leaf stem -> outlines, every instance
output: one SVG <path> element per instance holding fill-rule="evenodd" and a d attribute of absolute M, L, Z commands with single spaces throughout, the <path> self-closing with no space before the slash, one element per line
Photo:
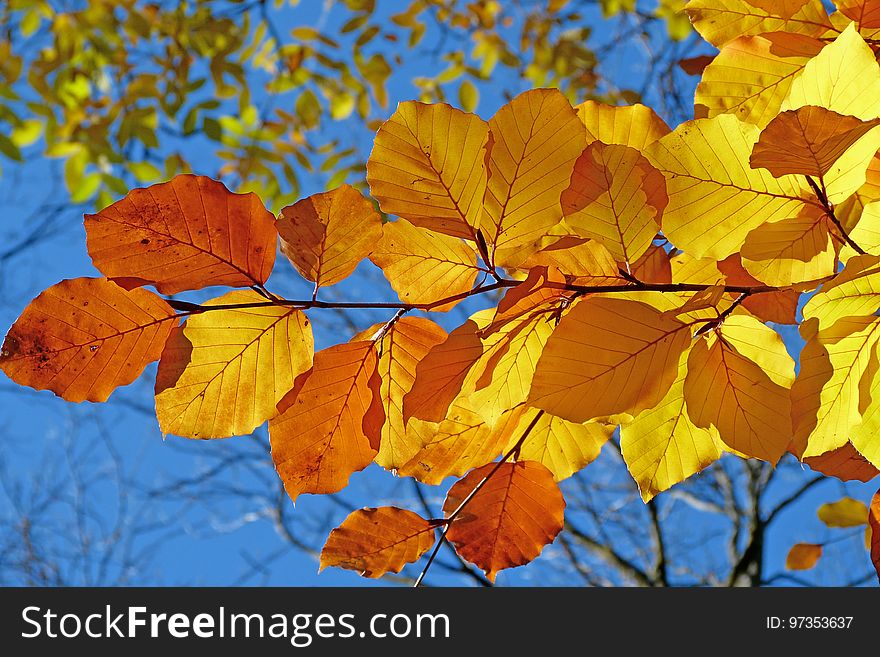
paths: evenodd
<path fill-rule="evenodd" d="M 416 581 L 413 587 L 420 587 L 427 573 L 446 539 L 447 534 L 453 522 L 476 495 L 496 473 L 514 454 L 518 455 L 523 443 L 545 412 L 540 409 L 518 440 L 505 454 L 487 474 L 471 491 L 445 520 L 445 526 L 425 566 Z"/>
<path fill-rule="evenodd" d="M 824 181 L 820 178 L 821 187 L 811 176 L 806 176 L 808 183 L 823 207 L 829 219 L 837 229 L 844 241 L 860 255 L 865 255 L 868 253 L 855 242 L 852 239 L 843 227 L 840 221 L 836 216 L 834 209 L 827 196 L 825 188 Z"/>

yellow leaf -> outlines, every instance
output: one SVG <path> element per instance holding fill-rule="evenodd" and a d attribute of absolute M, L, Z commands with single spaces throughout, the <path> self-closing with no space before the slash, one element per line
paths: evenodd
<path fill-rule="evenodd" d="M 563 191 L 560 199 L 567 224 L 580 236 L 600 241 L 618 261 L 634 263 L 650 246 L 660 227 L 661 216 L 667 203 L 665 179 L 638 150 L 627 146 L 609 145 L 596 141 L 589 145 L 576 162 L 569 186 Z"/>
<path fill-rule="evenodd" d="M 742 122 L 732 115 L 723 114 L 711 119 L 686 122 L 650 147 L 649 155 L 656 167 L 666 175 L 669 203 L 663 215 L 663 233 L 678 247 L 697 257 L 724 258 L 738 251 L 748 233 L 759 225 L 793 216 L 802 208 L 805 202 L 800 196 L 806 183 L 793 176 L 774 178 L 766 171 L 751 169 L 747 161 L 760 132 L 756 126 Z"/>
<path fill-rule="evenodd" d="M 697 426 L 689 419 L 684 393 L 684 383 L 687 372 L 687 352 L 683 352 L 678 368 L 678 376 L 665 396 L 655 407 L 647 409 L 636 416 L 632 421 L 621 426 L 620 443 L 623 457 L 631 474 L 637 483 L 643 500 L 647 502 L 655 496 L 703 469 L 721 457 L 721 452 L 715 438 L 717 432 L 714 428 L 706 429 Z"/>
<path fill-rule="evenodd" d="M 202 439 L 248 434 L 276 414 L 276 405 L 293 385 L 296 377 L 312 366 L 313 340 L 309 321 L 301 310 L 280 306 L 260 307 L 218 310 L 192 315 L 183 326 L 173 330 L 162 354 L 156 380 L 156 413 L 162 433 Z M 231 291 L 202 305 L 208 306 L 265 303 L 266 299 L 254 290 Z"/>
<path fill-rule="evenodd" d="M 757 319 L 746 315 L 734 315 L 725 319 L 722 328 L 722 336 L 725 342 L 742 356 L 753 362 L 776 384 L 786 389 L 790 388 L 795 380 L 795 362 L 788 352 L 780 334 Z"/>
<path fill-rule="evenodd" d="M 817 514 L 820 520 L 827 526 L 831 528 L 844 528 L 860 526 L 868 523 L 868 507 L 861 501 L 848 497 L 844 497 L 836 502 L 823 504 L 818 510 Z"/>
<path fill-rule="evenodd" d="M 418 363 L 427 355 L 431 348 L 443 342 L 448 335 L 443 329 L 428 319 L 416 317 L 403 317 L 393 324 L 375 343 L 380 354 L 377 369 L 381 378 L 380 394 L 386 417 L 381 432 L 380 449 L 374 460 L 385 469 L 394 470 L 406 463 L 421 447 L 421 440 L 411 432 L 407 432 L 403 417 L 403 397 L 412 388 Z M 353 341 L 374 340 L 377 333 L 384 329 L 385 324 L 378 324 L 353 337 Z"/>
<path fill-rule="evenodd" d="M 471 499 L 463 513 L 452 523 L 446 536 L 461 556 L 485 571 L 488 579 L 493 582 L 499 570 L 526 564 L 538 556 L 545 545 L 552 543 L 563 527 L 565 501 L 549 470 L 538 462 L 503 463 Z M 496 465 L 491 464 L 472 471 L 449 489 L 443 509 L 447 515 L 453 513 Z"/>
<path fill-rule="evenodd" d="M 407 440 L 418 447 L 409 460 L 397 469 L 400 476 L 411 476 L 425 484 L 438 485 L 448 476 L 460 476 L 472 468 L 482 466 L 496 459 L 511 439 L 512 433 L 517 427 L 522 413 L 522 407 L 510 410 L 493 426 L 486 424 L 467 398 L 457 398 L 450 406 L 447 417 L 438 423 L 412 418 L 407 425 Z"/>
<path fill-rule="evenodd" d="M 437 525 L 408 510 L 392 507 L 361 508 L 351 513 L 340 526 L 332 530 L 321 552 L 319 572 L 330 565 L 356 571 L 366 577 L 377 578 L 389 572 L 399 573 L 405 565 L 416 561 L 431 548 L 434 542 L 434 530 Z"/>
<path fill-rule="evenodd" d="M 675 255 L 670 260 L 672 279 L 677 282 L 693 284 L 714 285 L 724 282 L 724 277 L 717 267 L 717 260 L 710 258 L 696 258 L 683 252 Z"/>
<path fill-rule="evenodd" d="M 575 162 L 586 146 L 585 129 L 565 96 L 556 89 L 535 89 L 521 94 L 499 110 L 489 123 L 491 134 L 488 163 L 489 176 L 482 227 L 496 265 L 504 265 L 510 255 L 516 255 L 517 248 L 543 235 L 562 219 L 562 208 L 559 201 L 560 194 L 568 186 Z"/>
<path fill-rule="evenodd" d="M 849 441 L 851 433 L 862 421 L 859 409 L 859 383 L 868 365 L 869 357 L 880 335 L 878 318 L 843 318 L 830 327 L 820 330 L 807 341 L 800 355 L 800 368 L 791 393 L 794 430 L 792 445 L 794 452 L 803 458 L 820 455 L 840 447 Z"/>
<path fill-rule="evenodd" d="M 104 278 L 77 278 L 63 281 L 45 290 L 28 305 L 10 329 L 0 350 L 0 367 L 14 382 L 40 390 L 50 390 L 67 401 L 105 402 L 116 388 L 133 382 L 148 364 L 158 359 L 169 334 L 178 321 L 173 309 L 154 293 L 140 289 L 127 290 Z"/>
<path fill-rule="evenodd" d="M 551 244 L 532 254 L 522 263 L 521 268 L 531 270 L 539 266 L 553 267 L 571 279 L 571 284 L 587 286 L 625 284 L 626 280 L 621 277 L 615 260 L 604 246 L 595 240 L 587 240 L 571 236 L 565 236 L 558 239 Z"/>
<path fill-rule="evenodd" d="M 676 377 L 678 359 L 690 340 L 689 328 L 677 320 L 665 317 L 656 309 L 636 301 L 598 297 L 590 297 L 577 303 L 561 321 L 547 343 L 538 363 L 528 399 L 529 404 L 573 422 L 582 422 L 623 413 L 634 415 L 642 410 L 655 406 L 666 394 Z"/>
<path fill-rule="evenodd" d="M 823 285 L 821 290 L 809 299 L 803 310 L 804 318 L 817 318 L 820 330 L 827 328 L 842 318 L 872 315 L 880 305 L 880 257 L 868 255 L 851 257 L 845 269 L 833 279 Z"/>
<path fill-rule="evenodd" d="M 456 295 L 463 295 L 471 289 L 478 273 L 476 252 L 472 246 L 458 238 L 433 232 L 416 226 L 405 220 L 384 224 L 381 241 L 374 248 L 369 260 L 382 269 L 384 275 L 403 302 L 420 305 L 429 305 Z M 430 307 L 435 311 L 447 311 L 459 302 L 453 301 L 445 304 Z"/>
<path fill-rule="evenodd" d="M 551 471 L 556 481 L 564 480 L 579 471 L 598 457 L 603 446 L 613 435 L 615 427 L 597 422 L 575 423 L 553 416 L 548 413 L 543 413 L 520 447 L 516 461 L 534 461 L 542 464 Z M 508 451 L 514 447 L 534 418 L 534 413 L 527 411 L 522 413 L 518 424 L 512 432 L 509 443 L 503 451 Z"/>
<path fill-rule="evenodd" d="M 861 423 L 855 426 L 850 433 L 850 440 L 858 457 L 863 457 L 869 464 L 875 468 L 873 474 L 877 474 L 876 468 L 880 467 L 880 356 L 875 345 L 871 351 L 867 364 L 859 382 L 859 404 L 858 409 L 861 415 Z M 870 472 L 861 471 L 864 476 L 868 476 Z"/>
<path fill-rule="evenodd" d="M 351 274 L 362 259 L 369 255 L 382 235 L 382 220 L 371 202 L 349 185 L 344 185 L 331 191 L 310 196 L 282 209 L 277 225 L 281 241 L 281 250 L 304 277 L 318 287 L 333 285 Z"/>
<path fill-rule="evenodd" d="M 486 147 L 488 139 L 488 126 L 482 119 L 444 104 L 428 104 L 410 101 L 399 104 L 395 112 L 377 132 L 372 152 L 367 163 L 367 179 L 372 194 L 384 212 L 402 217 L 416 225 L 449 235 L 473 239 L 480 227 L 483 198 L 486 187 Z"/>
<path fill-rule="evenodd" d="M 739 36 L 776 32 L 785 32 L 810 35 L 819 35 L 831 28 L 828 16 L 820 0 L 811 0 L 780 2 L 763 2 L 747 0 L 690 0 L 685 9 L 694 27 L 707 41 L 718 47 Z"/>
<path fill-rule="evenodd" d="M 811 569 L 815 566 L 822 554 L 823 549 L 821 545 L 804 543 L 798 543 L 791 548 L 786 558 L 786 570 L 807 570 Z"/>
<path fill-rule="evenodd" d="M 735 114 L 740 120 L 764 127 L 777 115 L 796 75 L 801 72 L 808 61 L 822 50 L 823 43 L 817 39 L 801 35 L 782 32 L 777 32 L 758 36 L 740 37 L 724 45 L 718 55 L 704 70 L 695 95 L 696 118 L 710 118 L 725 113 Z"/>
<path fill-rule="evenodd" d="M 313 368 L 297 377 L 292 388 L 278 404 L 279 415 L 269 422 L 269 431 L 273 462 L 288 494 L 294 501 L 302 493 L 334 493 L 345 487 L 351 474 L 368 467 L 377 453 L 384 419 L 375 345 L 369 341 L 357 341 L 337 345 L 315 353 Z"/>
<path fill-rule="evenodd" d="M 820 106 L 843 115 L 850 115 L 866 121 L 880 116 L 880 70 L 873 52 L 856 30 L 855 25 L 851 24 L 837 38 L 806 64 L 802 72 L 794 81 L 782 106 L 783 110 L 795 109 L 808 105 Z"/>
<path fill-rule="evenodd" d="M 880 201 L 872 201 L 864 205 L 857 223 L 854 228 L 848 231 L 850 238 L 864 250 L 869 254 L 875 255 L 880 255 Z M 846 258 L 847 267 L 850 267 L 850 258 Z"/>
<path fill-rule="evenodd" d="M 617 144 L 641 150 L 658 139 L 670 132 L 668 125 L 650 108 L 640 104 L 625 106 L 612 106 L 596 101 L 588 100 L 575 107 L 578 116 L 586 128 L 587 143 L 598 141 L 608 144 Z"/>
<path fill-rule="evenodd" d="M 741 250 L 742 265 L 750 274 L 763 283 L 773 286 L 783 286 L 833 275 L 836 268 L 836 251 L 825 214 L 814 206 L 805 206 L 797 216 L 779 221 L 758 226 L 747 235 Z"/>
<path fill-rule="evenodd" d="M 716 309 L 725 292 L 724 285 L 713 285 L 693 294 L 686 293 L 675 295 L 679 299 L 684 300 L 682 304 L 663 312 L 666 316 L 678 318 L 683 321 L 689 321 L 699 319 L 706 319 L 719 316 Z"/>
<path fill-rule="evenodd" d="M 853 116 L 846 116 L 822 107 L 808 105 L 781 113 L 764 128 L 750 158 L 752 168 L 764 167 L 776 177 L 791 174 L 800 174 L 822 178 L 830 171 L 837 160 L 853 145 L 880 123 L 880 119 L 862 121 Z"/>
<path fill-rule="evenodd" d="M 791 432 L 791 414 L 788 388 L 780 384 L 778 374 L 774 377 L 751 358 L 761 354 L 770 362 L 781 363 L 781 355 L 778 351 L 781 340 L 771 343 L 758 329 L 759 321 L 746 317 L 730 317 L 720 328 L 720 332 L 699 340 L 692 348 L 688 360 L 688 372 L 684 384 L 684 395 L 689 416 L 694 424 L 704 428 L 715 427 L 722 442 L 737 453 L 774 463 L 783 455 L 789 443 Z"/>

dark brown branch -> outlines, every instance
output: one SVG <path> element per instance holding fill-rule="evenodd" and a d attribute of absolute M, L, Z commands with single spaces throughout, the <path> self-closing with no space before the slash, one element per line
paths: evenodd
<path fill-rule="evenodd" d="M 836 216 L 833 206 L 830 202 L 825 191 L 823 181 L 821 186 L 810 176 L 806 176 L 808 183 L 822 205 L 828 217 L 840 233 L 840 237 L 852 248 L 860 255 L 868 254 L 856 243 L 852 239 L 846 231 L 839 220 Z"/>

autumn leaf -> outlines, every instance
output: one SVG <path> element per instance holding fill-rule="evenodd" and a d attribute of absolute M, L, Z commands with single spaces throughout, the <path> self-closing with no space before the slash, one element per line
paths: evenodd
<path fill-rule="evenodd" d="M 539 555 L 545 545 L 550 544 L 562 529 L 565 504 L 562 494 L 548 469 L 539 463 L 527 460 L 514 463 L 490 464 L 472 471 L 449 489 L 443 509 L 447 516 L 452 514 L 493 469 L 498 468 L 476 493 L 458 517 L 453 520 L 446 536 L 462 557 L 485 571 L 487 577 L 492 583 L 500 570 L 529 563 Z"/>
<path fill-rule="evenodd" d="M 380 448 L 374 460 L 385 469 L 395 470 L 405 465 L 422 446 L 422 442 L 416 431 L 407 431 L 403 416 L 403 398 L 411 389 L 415 378 L 417 365 L 433 347 L 443 342 L 448 335 L 439 325 L 425 318 L 404 316 L 386 329 L 386 324 L 378 324 L 355 336 L 354 340 L 374 340 L 379 353 L 377 370 L 381 379 L 380 394 L 386 418 L 381 430 Z"/>
<path fill-rule="evenodd" d="M 798 543 L 791 548 L 786 558 L 786 570 L 809 570 L 814 567 L 822 555 L 823 550 L 822 545 L 805 543 Z"/>
<path fill-rule="evenodd" d="M 570 284 L 582 286 L 594 286 L 626 284 L 626 280 L 621 277 L 617 264 L 606 248 L 596 241 L 569 236 L 564 236 L 531 255 L 520 265 L 521 269 L 531 271 L 538 267 L 552 267 L 570 279 Z"/>
<path fill-rule="evenodd" d="M 282 209 L 277 225 L 281 241 L 281 250 L 301 274 L 318 287 L 333 285 L 350 275 L 361 260 L 371 253 L 382 234 L 382 220 L 372 203 L 359 192 L 347 184 L 330 191 L 310 196 Z"/>
<path fill-rule="evenodd" d="M 796 283 L 816 280 L 835 274 L 836 264 L 836 251 L 828 221 L 824 212 L 814 206 L 805 206 L 797 216 L 759 226 L 747 235 L 740 251 L 742 266 L 756 279 L 772 286 L 786 286 Z"/>
<path fill-rule="evenodd" d="M 697 341 L 690 351 L 684 385 L 684 397 L 689 417 L 697 427 L 717 429 L 720 440 L 736 452 L 775 464 L 787 449 L 791 430 L 791 406 L 789 391 L 794 375 L 794 365 L 777 333 L 755 319 L 745 316 L 730 316 L 717 332 Z"/>
<path fill-rule="evenodd" d="M 803 309 L 804 318 L 817 318 L 820 331 L 845 318 L 863 317 L 873 314 L 880 305 L 880 258 L 868 255 L 855 256 L 848 261 L 846 268 L 833 279 L 823 285 L 821 290 L 810 298 Z"/>
<path fill-rule="evenodd" d="M 615 144 L 630 147 L 637 150 L 641 150 L 658 139 L 670 132 L 669 126 L 650 108 L 637 103 L 625 106 L 613 106 L 592 100 L 588 100 L 575 107 L 578 117 L 585 126 L 588 144 L 598 141 L 610 145 Z"/>
<path fill-rule="evenodd" d="M 800 296 L 798 290 L 784 289 L 783 290 L 752 294 L 742 301 L 741 306 L 756 317 L 762 320 L 782 324 L 797 324 L 797 319 L 796 315 Z M 741 256 L 737 253 L 714 264 L 718 270 L 724 274 L 726 284 L 747 287 L 760 285 L 761 282 L 756 279 L 743 268 Z"/>
<path fill-rule="evenodd" d="M 104 278 L 78 278 L 63 281 L 45 290 L 29 304 L 7 334 L 0 352 L 0 368 L 16 383 L 40 390 L 50 390 L 67 401 L 106 401 L 115 388 L 134 382 L 148 364 L 158 359 L 177 318 L 170 306 L 155 294 L 143 289 L 127 290 Z"/>
<path fill-rule="evenodd" d="M 880 580 L 880 490 L 872 497 L 868 522 L 871 534 L 870 553 L 871 559 L 878 576 L 878 580 Z"/>
<path fill-rule="evenodd" d="M 831 528 L 845 528 L 865 525 L 868 521 L 868 507 L 862 502 L 849 497 L 844 497 L 836 502 L 824 504 L 818 509 L 817 514 L 820 520 L 827 526 Z"/>
<path fill-rule="evenodd" d="M 732 115 L 722 114 L 713 118 L 687 122 L 652 145 L 647 152 L 654 165 L 667 177 L 668 204 L 663 216 L 664 234 L 678 247 L 697 257 L 724 258 L 738 251 L 748 233 L 762 224 L 787 218 L 796 214 L 806 202 L 802 197 L 806 183 L 793 176 L 774 178 L 765 171 L 752 169 L 748 163 L 751 152 L 759 137 L 759 131 L 756 126 L 742 122 Z"/>
<path fill-rule="evenodd" d="M 276 414 L 276 405 L 293 386 L 296 377 L 312 367 L 313 341 L 310 322 L 302 312 L 290 307 L 268 305 L 264 297 L 252 290 L 232 291 L 202 304 L 205 308 L 228 305 L 254 306 L 208 311 L 191 316 L 183 326 L 174 329 L 162 353 L 156 380 L 156 411 L 162 433 L 193 438 L 217 438 L 248 434 Z"/>
<path fill-rule="evenodd" d="M 463 112 L 445 104 L 428 104 L 411 101 L 398 104 L 397 110 L 378 130 L 367 166 L 367 178 L 371 192 L 383 211 L 406 219 L 415 225 L 448 235 L 473 239 L 480 228 L 487 174 L 485 161 L 489 130 L 487 124 L 475 115 Z"/>
<path fill-rule="evenodd" d="M 356 571 L 366 577 L 377 578 L 387 573 L 399 573 L 406 564 L 415 562 L 432 547 L 434 540 L 434 530 L 437 525 L 408 510 L 392 507 L 358 509 L 351 513 L 340 526 L 332 530 L 321 552 L 319 572 L 330 565 Z"/>
<path fill-rule="evenodd" d="M 800 75 L 796 77 L 782 106 L 781 110 L 792 110 L 807 106 L 820 106 L 830 111 L 868 121 L 880 116 L 880 68 L 870 47 L 859 34 L 854 24 L 850 24 L 841 34 L 806 64 Z"/>
<path fill-rule="evenodd" d="M 814 470 L 828 476 L 832 476 L 844 481 L 860 481 L 865 482 L 869 481 L 879 474 L 880 470 L 861 455 L 851 442 L 847 442 L 844 446 L 817 456 L 807 458 L 803 461 Z"/>
<path fill-rule="evenodd" d="M 666 395 L 676 376 L 678 359 L 690 340 L 688 327 L 674 318 L 663 317 L 662 313 L 641 302 L 619 299 L 591 297 L 577 303 L 561 321 L 548 341 L 538 362 L 528 399 L 528 404 L 573 422 L 582 422 L 623 413 L 634 415 L 644 409 L 653 407 Z"/>
<path fill-rule="evenodd" d="M 540 463 L 550 470 L 556 481 L 561 481 L 575 474 L 598 457 L 602 448 L 612 437 L 616 427 L 598 422 L 574 423 L 544 412 L 533 426 L 534 413 L 527 409 L 520 416 L 519 423 L 512 431 L 509 442 L 504 452 L 513 449 L 530 425 L 532 426 L 525 440 L 520 443 L 516 461 L 534 461 Z"/>
<path fill-rule="evenodd" d="M 638 150 L 627 146 L 605 144 L 597 141 L 590 144 L 576 162 L 569 186 L 563 191 L 560 199 L 566 222 L 579 236 L 597 240 L 607 248 L 613 257 L 622 262 L 635 262 L 650 246 L 659 229 L 663 211 L 667 203 L 665 179 Z"/>
<path fill-rule="evenodd" d="M 622 425 L 620 433 L 621 452 L 628 469 L 638 485 L 643 500 L 647 502 L 657 495 L 705 468 L 718 459 L 722 452 L 718 445 L 716 428 L 699 428 L 689 417 L 684 391 L 684 384 L 687 373 L 687 352 L 684 352 L 678 366 L 678 375 L 666 395 L 655 407 L 644 410 L 630 422 Z"/>
<path fill-rule="evenodd" d="M 558 198 L 570 181 L 574 164 L 586 146 L 585 128 L 565 96 L 556 89 L 535 89 L 523 93 L 501 108 L 489 122 L 491 134 L 488 159 L 489 174 L 482 227 L 491 250 L 492 264 L 505 265 L 509 254 L 516 254 L 518 247 L 533 241 L 562 220 L 562 211 Z"/>
<path fill-rule="evenodd" d="M 438 423 L 412 418 L 407 425 L 407 440 L 419 445 L 407 462 L 398 467 L 397 474 L 401 476 L 410 476 L 426 484 L 439 485 L 447 476 L 460 476 L 472 468 L 479 467 L 496 459 L 508 444 L 514 431 L 518 428 L 523 408 L 508 409 L 494 425 L 487 424 L 467 398 L 459 398 L 454 401 L 447 412 L 447 417 Z"/>
<path fill-rule="evenodd" d="M 704 70 L 695 95 L 695 118 L 711 118 L 728 112 L 743 121 L 763 128 L 776 116 L 791 87 L 793 81 L 810 59 L 822 50 L 824 43 L 816 38 L 786 32 L 774 32 L 753 36 L 739 37 L 725 44 L 720 52 Z"/>
<path fill-rule="evenodd" d="M 808 339 L 800 355 L 800 369 L 791 391 L 794 451 L 803 458 L 820 455 L 840 447 L 849 441 L 853 430 L 863 422 L 859 408 L 860 382 L 869 364 L 869 359 L 880 335 L 880 320 L 865 318 L 843 318 L 830 327 L 819 331 Z M 853 444 L 870 459 L 857 442 Z"/>
<path fill-rule="evenodd" d="M 168 182 L 133 190 L 126 197 L 95 214 L 84 216 L 88 251 L 96 268 L 109 278 L 127 289 L 144 285 L 154 285 L 159 292 L 169 294 L 216 285 L 248 287 L 265 283 L 274 265 L 277 235 L 274 218 L 255 194 L 233 194 L 223 184 L 206 177 L 183 174 Z"/>
<path fill-rule="evenodd" d="M 836 0 L 834 3 L 840 13 L 856 23 L 859 29 L 866 28 L 880 28 L 880 4 L 875 0 Z"/>
<path fill-rule="evenodd" d="M 483 346 L 478 331 L 491 315 L 491 310 L 486 310 L 473 316 L 465 323 L 448 334 L 445 341 L 432 347 L 417 365 L 415 379 L 411 389 L 403 398 L 403 418 L 405 424 L 414 417 L 433 422 L 441 422 L 445 417 L 451 403 L 458 396 L 471 369 L 483 354 Z"/>
<path fill-rule="evenodd" d="M 846 116 L 825 108 L 808 105 L 781 113 L 764 128 L 750 158 L 752 168 L 764 167 L 776 177 L 792 174 L 800 174 L 823 178 L 843 154 L 872 129 L 880 123 L 880 119 L 862 121 L 853 116 Z"/>
<path fill-rule="evenodd" d="M 315 353 L 313 368 L 297 377 L 292 388 L 278 403 L 279 415 L 269 422 L 269 431 L 273 461 L 288 493 L 294 501 L 300 493 L 330 493 L 339 491 L 346 485 L 351 474 L 368 466 L 378 452 L 382 426 L 385 420 L 381 399 L 381 383 L 377 368 L 377 356 L 374 344 L 369 341 L 357 341 L 337 345 Z"/>
<path fill-rule="evenodd" d="M 797 34 L 818 35 L 832 28 L 828 16 L 820 0 L 785 0 L 781 1 L 757 0 L 691 0 L 685 7 L 685 11 L 699 34 L 713 45 L 720 47 L 730 40 L 743 35 L 753 35 L 771 32 L 784 32 Z"/>
<path fill-rule="evenodd" d="M 384 275 L 403 302 L 420 305 L 428 305 L 459 295 L 463 298 L 472 287 L 480 270 L 477 266 L 477 254 L 473 247 L 459 238 L 433 232 L 414 225 L 404 220 L 384 224 L 382 238 L 374 247 L 369 259 L 382 270 Z M 443 311 L 451 309 L 458 301 L 453 301 L 440 305 L 432 306 L 430 310 Z"/>

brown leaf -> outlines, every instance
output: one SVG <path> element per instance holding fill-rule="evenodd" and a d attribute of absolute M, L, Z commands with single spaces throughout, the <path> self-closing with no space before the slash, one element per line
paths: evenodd
<path fill-rule="evenodd" d="M 405 565 L 416 561 L 431 548 L 434 542 L 434 530 L 437 525 L 408 510 L 392 507 L 361 508 L 351 513 L 340 526 L 332 530 L 321 552 L 319 572 L 329 566 L 335 566 L 359 572 L 363 576 L 376 579 L 389 572 L 399 573 Z"/>
<path fill-rule="evenodd" d="M 761 320 L 783 324 L 796 324 L 797 305 L 800 294 L 794 290 L 781 290 L 783 291 L 754 294 L 743 300 L 742 306 Z M 743 268 L 740 254 L 734 254 L 717 263 L 718 270 L 725 275 L 726 284 L 738 286 L 755 286 L 762 284 Z"/>
<path fill-rule="evenodd" d="M 382 219 L 371 201 L 349 185 L 343 185 L 333 190 L 310 196 L 282 209 L 277 226 L 281 241 L 281 250 L 303 276 L 318 287 L 333 285 L 351 274 L 361 260 L 369 255 L 382 235 Z"/>
<path fill-rule="evenodd" d="M 880 489 L 873 497 L 871 502 L 868 520 L 868 525 L 871 532 L 871 559 L 880 580 Z"/>
<path fill-rule="evenodd" d="M 700 76 L 708 65 L 715 59 L 715 55 L 703 55 L 694 57 L 682 59 L 677 62 L 679 67 L 688 75 L 696 76 Z"/>
<path fill-rule="evenodd" d="M 162 293 L 169 294 L 216 285 L 244 287 L 265 283 L 274 265 L 277 235 L 274 219 L 255 194 L 233 194 L 221 183 L 206 177 L 184 174 L 164 183 L 131 191 L 126 197 L 95 214 L 85 216 L 87 247 L 94 264 L 103 274 L 128 289 L 151 283 Z"/>
<path fill-rule="evenodd" d="M 838 159 L 857 141 L 880 123 L 880 119 L 863 121 L 853 116 L 846 116 L 819 106 L 806 106 L 783 112 L 776 116 L 764 129 L 753 149 L 750 159 L 751 168 L 765 168 L 775 177 L 793 174 L 822 177 L 827 174 Z"/>
<path fill-rule="evenodd" d="M 351 474 L 368 466 L 378 451 L 382 426 L 385 420 L 382 404 L 375 346 L 372 342 L 357 341 L 333 346 L 315 354 L 313 368 L 297 377 L 293 388 L 278 404 L 279 415 L 268 423 L 273 461 L 288 493 L 294 501 L 300 493 L 332 493 L 344 488 Z"/>
<path fill-rule="evenodd" d="M 114 389 L 133 382 L 148 364 L 158 359 L 169 334 L 177 320 L 175 313 L 165 301 L 151 292 L 140 289 L 126 290 L 105 278 L 78 278 L 63 281 L 49 288 L 31 302 L 9 331 L 0 351 L 0 368 L 17 383 L 41 390 L 49 390 L 69 401 L 105 402 Z"/>
<path fill-rule="evenodd" d="M 822 555 L 823 547 L 817 544 L 799 543 L 792 547 L 787 556 L 786 561 L 786 570 L 809 570 L 814 567 Z"/>
<path fill-rule="evenodd" d="M 520 461 L 515 463 L 489 464 L 474 470 L 453 485 L 448 493 L 443 509 L 447 516 L 451 515 L 467 497 L 494 468 L 499 468 L 471 499 L 451 525 L 447 537 L 462 557 L 485 571 L 488 579 L 493 582 L 498 570 L 528 564 L 539 555 L 545 545 L 552 543 L 563 527 L 565 503 L 563 496 L 550 471 L 540 463 L 529 461 Z"/>
<path fill-rule="evenodd" d="M 826 475 L 835 477 L 844 481 L 859 481 L 866 482 L 878 475 L 880 471 L 857 451 L 851 442 L 847 442 L 844 446 L 817 456 L 807 458 L 803 461 L 814 470 Z"/>

